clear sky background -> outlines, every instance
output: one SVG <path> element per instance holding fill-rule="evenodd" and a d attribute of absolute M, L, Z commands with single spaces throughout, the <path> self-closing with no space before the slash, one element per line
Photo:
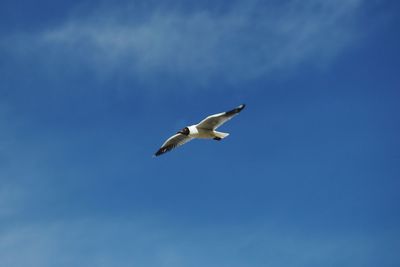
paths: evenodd
<path fill-rule="evenodd" d="M 353 267 L 400 266 L 400 30 L 400 4 L 396 1 L 351 0 L 215 1 L 29 1 L 1 0 L 0 5 L 0 267 L 65 267 L 76 266 L 153 267 L 346 266 Z M 242 113 L 219 129 L 232 134 L 221 142 L 197 140 L 158 158 L 151 157 L 167 137 L 188 124 L 197 123 L 207 115 L 228 110 L 242 103 L 248 104 Z"/>

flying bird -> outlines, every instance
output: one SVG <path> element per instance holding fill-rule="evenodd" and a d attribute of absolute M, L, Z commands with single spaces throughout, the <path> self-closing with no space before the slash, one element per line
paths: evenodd
<path fill-rule="evenodd" d="M 230 133 L 219 132 L 215 130 L 229 120 L 235 116 L 244 109 L 245 105 L 242 104 L 237 107 L 229 111 L 211 115 L 207 117 L 197 124 L 185 127 L 174 135 L 167 139 L 158 151 L 153 155 L 157 156 L 161 155 L 196 138 L 209 139 L 213 139 L 219 141 L 227 137 Z"/>

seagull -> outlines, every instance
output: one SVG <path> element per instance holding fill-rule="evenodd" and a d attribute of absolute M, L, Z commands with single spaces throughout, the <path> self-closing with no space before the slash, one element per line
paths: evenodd
<path fill-rule="evenodd" d="M 245 105 L 246 104 L 242 104 L 237 107 L 229 111 L 211 115 L 207 117 L 197 124 L 185 127 L 174 135 L 167 139 L 158 151 L 153 156 L 159 156 L 163 154 L 196 138 L 207 139 L 213 139 L 219 141 L 227 137 L 230 133 L 219 132 L 215 130 L 227 121 L 234 117 L 244 109 Z"/>

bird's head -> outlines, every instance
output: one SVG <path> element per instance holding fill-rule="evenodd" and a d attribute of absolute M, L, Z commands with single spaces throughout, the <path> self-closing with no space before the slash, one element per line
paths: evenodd
<path fill-rule="evenodd" d="M 188 127 L 184 127 L 184 128 L 177 132 L 178 133 L 188 136 L 190 132 Z"/>

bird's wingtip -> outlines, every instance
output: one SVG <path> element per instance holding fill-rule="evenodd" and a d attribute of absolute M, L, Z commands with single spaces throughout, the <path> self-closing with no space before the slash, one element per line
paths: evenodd
<path fill-rule="evenodd" d="M 153 157 L 157 157 L 169 151 L 171 149 L 167 147 L 161 147 L 154 155 Z"/>
<path fill-rule="evenodd" d="M 238 106 L 232 110 L 226 112 L 225 114 L 228 115 L 233 115 L 239 113 L 245 106 L 245 104 L 242 104 Z"/>

